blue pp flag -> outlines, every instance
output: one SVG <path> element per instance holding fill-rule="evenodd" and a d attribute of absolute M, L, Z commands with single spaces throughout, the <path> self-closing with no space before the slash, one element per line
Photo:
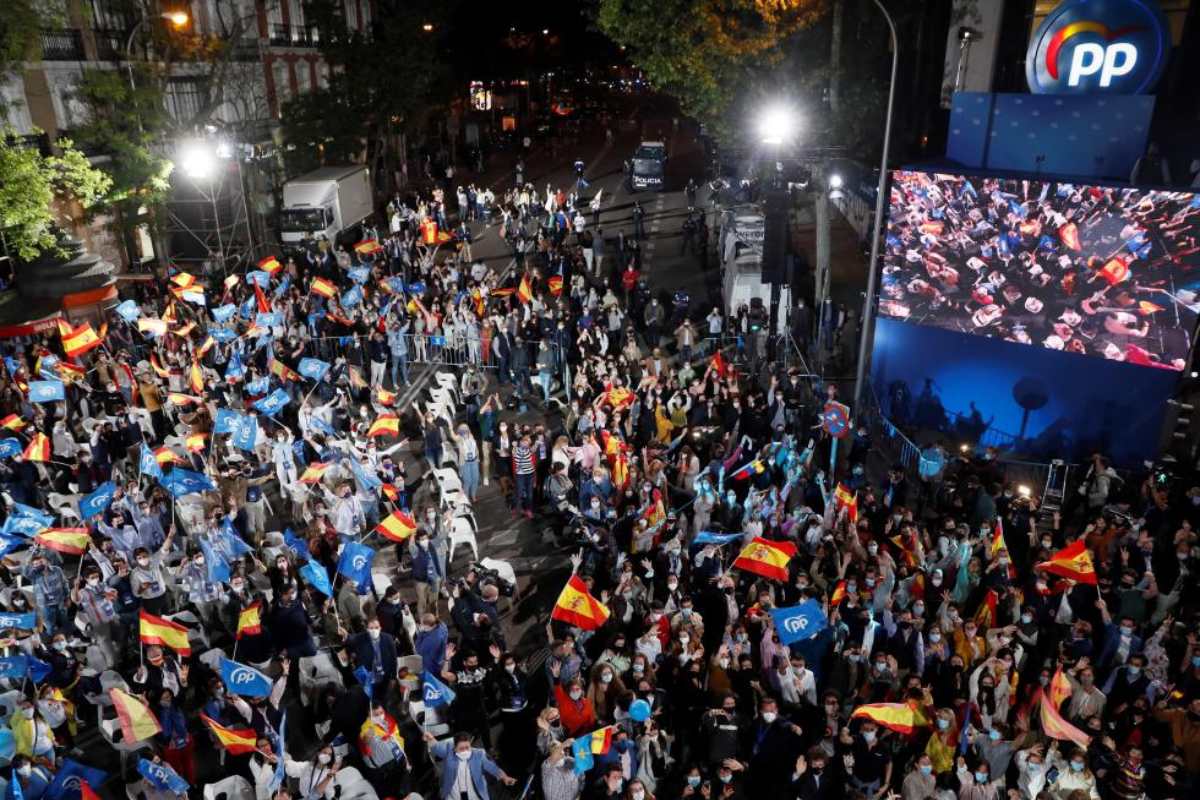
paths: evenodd
<path fill-rule="evenodd" d="M 256 418 L 251 415 L 238 415 L 231 433 L 231 443 L 236 447 L 245 451 L 253 452 L 258 433 L 258 423 Z"/>
<path fill-rule="evenodd" d="M 370 672 L 363 666 L 359 666 L 354 671 L 354 675 L 361 685 L 369 701 L 372 699 L 373 685 L 373 681 Z"/>
<path fill-rule="evenodd" d="M 337 572 L 354 581 L 358 587 L 368 587 L 372 586 L 371 568 L 375 553 L 373 549 L 365 545 L 352 541 L 346 541 L 337 565 Z"/>
<path fill-rule="evenodd" d="M 81 795 L 80 784 L 85 781 L 93 789 L 102 785 L 106 780 L 108 776 L 106 772 L 100 769 L 82 764 L 70 758 L 64 758 L 46 792 L 46 796 L 51 800 L 79 800 Z"/>
<path fill-rule="evenodd" d="M 591 769 L 594 765 L 594 759 L 591 749 L 591 736 L 580 736 L 575 739 L 572 745 L 572 754 L 574 761 L 574 772 L 581 775 Z"/>
<path fill-rule="evenodd" d="M 269 286 L 270 274 L 262 270 L 255 270 L 247 273 L 246 278 L 247 283 L 252 283 L 266 289 Z"/>
<path fill-rule="evenodd" d="M 93 492 L 82 499 L 79 504 L 81 517 L 85 521 L 104 513 L 112 502 L 115 495 L 115 485 L 112 481 L 108 481 L 96 488 Z"/>
<path fill-rule="evenodd" d="M 6 789 L 5 796 L 5 800 L 24 800 L 24 796 L 19 777 L 14 769 Z"/>
<path fill-rule="evenodd" d="M 286 776 L 286 764 L 287 760 L 285 751 L 286 743 L 286 723 L 287 715 L 285 710 L 282 715 L 276 738 L 272 748 L 277 755 L 277 765 L 269 784 L 269 789 L 273 793 L 281 787 Z"/>
<path fill-rule="evenodd" d="M 252 396 L 260 396 L 266 394 L 270 387 L 270 380 L 268 376 L 264 376 L 245 384 L 245 392 Z"/>
<path fill-rule="evenodd" d="M 303 566 L 299 570 L 300 575 L 307 580 L 310 585 L 328 597 L 332 597 L 333 592 L 331 582 L 325 567 L 316 561 L 310 560 Z"/>
<path fill-rule="evenodd" d="M 816 637 L 827 625 L 827 620 L 819 603 L 815 600 L 809 599 L 799 605 L 786 608 L 774 609 L 770 612 L 781 643 L 786 645 Z"/>
<path fill-rule="evenodd" d="M 140 316 L 140 310 L 137 304 L 131 299 L 127 299 L 121 303 L 114 309 L 119 316 L 127 323 L 133 324 Z"/>
<path fill-rule="evenodd" d="M 413 295 L 422 295 L 425 291 L 426 288 L 424 282 L 417 281 L 409 284 L 405 287 L 405 291 Z"/>
<path fill-rule="evenodd" d="M 345 460 L 347 460 L 356 479 L 360 486 L 367 491 L 374 491 L 378 489 L 382 486 L 382 480 L 377 477 L 370 474 L 364 468 L 355 458 L 350 457 Z"/>
<path fill-rule="evenodd" d="M 23 447 L 21 443 L 18 439 L 9 437 L 0 441 L 0 457 L 5 458 L 9 458 L 17 455 L 23 453 Z"/>
<path fill-rule="evenodd" d="M 44 528 L 51 526 L 54 521 L 54 517 L 41 510 L 19 502 L 13 501 L 13 513 L 20 517 L 35 519 L 42 523 Z"/>
<path fill-rule="evenodd" d="M 240 696 L 255 697 L 268 697 L 271 691 L 272 683 L 267 676 L 252 667 L 221 657 L 220 662 L 220 669 L 221 679 L 229 691 Z"/>
<path fill-rule="evenodd" d="M 259 400 L 254 403 L 254 407 L 269 417 L 273 417 L 287 405 L 290 401 L 290 397 L 284 389 L 279 388 L 266 397 Z"/>
<path fill-rule="evenodd" d="M 225 376 L 227 381 L 241 378 L 245 373 L 245 368 L 239 353 L 232 353 L 227 364 Z"/>
<path fill-rule="evenodd" d="M 261 312 L 256 315 L 255 324 L 262 327 L 271 327 L 281 324 L 282 317 L 279 312 Z"/>
<path fill-rule="evenodd" d="M 237 311 L 237 307 L 233 304 L 225 304 L 211 309 L 211 313 L 215 321 L 219 323 L 223 323 L 230 319 Z"/>
<path fill-rule="evenodd" d="M 353 282 L 360 285 L 364 284 L 369 280 L 370 272 L 369 268 L 363 267 L 348 270 L 348 275 Z"/>
<path fill-rule="evenodd" d="M 284 294 L 291 285 L 291 275 L 285 275 L 274 292 L 274 297 L 278 298 Z"/>
<path fill-rule="evenodd" d="M 144 442 L 142 442 L 139 458 L 139 474 L 148 475 L 153 478 L 160 481 L 163 479 L 163 472 L 154 454 Z"/>
<path fill-rule="evenodd" d="M 331 425 L 319 417 L 314 416 L 309 419 L 310 427 L 327 436 L 335 436 L 335 431 Z"/>
<path fill-rule="evenodd" d="M 722 545 L 742 538 L 742 533 L 731 533 L 725 534 L 708 531 L 703 531 L 696 536 L 691 544 L 696 545 L 702 545 L 711 544 Z"/>
<path fill-rule="evenodd" d="M 453 691 L 427 670 L 422 673 L 423 693 L 423 702 L 426 707 L 435 708 L 452 703 L 456 696 Z"/>
<path fill-rule="evenodd" d="M 159 482 L 176 498 L 189 494 L 210 491 L 216 491 L 216 487 L 206 475 L 178 467 L 175 468 Z"/>
<path fill-rule="evenodd" d="M 210 329 L 210 334 L 216 342 L 225 343 L 235 340 L 237 336 L 236 332 L 230 329 L 221 327 L 217 327 Z"/>
<path fill-rule="evenodd" d="M 241 415 L 231 410 L 222 408 L 217 410 L 214 422 L 213 432 L 217 434 L 225 434 L 232 433 L 236 426 Z"/>
<path fill-rule="evenodd" d="M 167 791 L 177 794 L 186 794 L 190 788 L 190 784 L 179 775 L 167 763 L 156 763 L 143 758 L 138 761 L 137 770 L 151 785 L 160 790 Z"/>
<path fill-rule="evenodd" d="M 227 583 L 231 578 L 231 568 L 224 555 L 201 537 L 198 541 L 205 558 L 208 581 L 215 583 Z"/>
<path fill-rule="evenodd" d="M 349 289 L 342 295 L 341 304 L 343 308 L 352 308 L 358 305 L 363 300 L 363 293 L 361 288 L 356 285 Z"/>
<path fill-rule="evenodd" d="M 316 358 L 306 357 L 301 359 L 298 365 L 298 371 L 301 375 L 314 381 L 320 381 L 328 372 L 331 366 L 329 363 Z"/>
<path fill-rule="evenodd" d="M 59 402 L 64 400 L 65 396 L 64 384 L 60 381 L 30 381 L 29 386 L 29 402 L 35 403 Z"/>
<path fill-rule="evenodd" d="M 32 630 L 36 628 L 37 622 L 37 617 L 36 612 L 29 612 L 25 613 L 0 613 L 0 630 L 14 629 L 23 630 Z"/>
<path fill-rule="evenodd" d="M 28 657 L 24 655 L 19 656 L 5 657 L 0 657 L 0 677 L 11 679 L 23 679 L 28 668 L 27 663 Z"/>
<path fill-rule="evenodd" d="M 0 528 L 0 534 L 8 535 L 15 534 L 29 538 L 35 536 L 47 527 L 37 520 L 32 518 L 26 517 L 10 516 L 5 522 L 2 528 Z"/>
<path fill-rule="evenodd" d="M 298 557 L 306 559 L 311 559 L 311 554 L 307 545 L 303 540 L 296 536 L 292 529 L 289 527 L 284 530 L 283 534 L 285 545 L 296 553 Z"/>
<path fill-rule="evenodd" d="M 0 535 L 0 559 L 17 550 L 21 549 L 30 545 L 29 540 L 18 538 L 8 538 Z"/>

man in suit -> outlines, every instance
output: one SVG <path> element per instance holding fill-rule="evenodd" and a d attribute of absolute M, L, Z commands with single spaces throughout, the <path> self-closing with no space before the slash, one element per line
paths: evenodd
<path fill-rule="evenodd" d="M 392 682 L 397 674 L 397 649 L 395 639 L 391 634 L 383 633 L 381 623 L 377 616 L 373 615 L 367 619 L 366 632 L 354 635 L 348 641 L 348 648 L 354 659 L 356 665 L 366 668 L 372 677 L 374 685 L 373 698 L 385 698 Z"/>
<path fill-rule="evenodd" d="M 797 759 L 792 776 L 792 785 L 797 800 L 828 800 L 837 795 L 840 790 L 835 784 L 834 776 L 826 773 L 826 752 L 818 748 L 812 748 L 806 756 L 802 755 Z"/>
<path fill-rule="evenodd" d="M 442 800 L 490 800 L 487 782 L 484 776 L 485 771 L 507 786 L 515 785 L 516 779 L 509 776 L 489 758 L 484 750 L 472 747 L 470 734 L 457 733 L 452 741 L 437 742 L 431 733 L 425 731 L 424 736 L 433 757 L 441 761 L 439 795 Z"/>

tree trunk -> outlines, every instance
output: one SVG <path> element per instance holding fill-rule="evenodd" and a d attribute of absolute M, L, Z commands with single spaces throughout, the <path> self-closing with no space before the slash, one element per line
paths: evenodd
<path fill-rule="evenodd" d="M 840 83 L 841 61 L 841 47 L 843 20 L 844 0 L 835 0 L 832 13 L 830 62 L 829 99 L 831 111 L 836 115 L 840 110 Z"/>

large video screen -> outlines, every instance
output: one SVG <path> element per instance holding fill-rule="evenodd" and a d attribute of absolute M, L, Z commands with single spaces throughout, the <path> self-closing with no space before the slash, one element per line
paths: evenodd
<path fill-rule="evenodd" d="M 1200 308 L 1200 194 L 913 171 L 895 171 L 892 181 L 879 306 L 880 315 L 943 329 L 1173 371 L 1184 369 Z"/>

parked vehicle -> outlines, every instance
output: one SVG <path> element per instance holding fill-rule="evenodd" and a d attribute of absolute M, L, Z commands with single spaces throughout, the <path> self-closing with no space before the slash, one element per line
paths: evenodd
<path fill-rule="evenodd" d="M 344 166 L 340 167 L 324 167 L 289 181 L 283 186 L 283 205 L 280 217 L 280 237 L 285 249 L 301 248 L 304 240 L 324 238 L 334 244 L 353 243 L 361 239 L 361 223 L 373 214 L 373 196 L 370 174 L 367 166 Z"/>

